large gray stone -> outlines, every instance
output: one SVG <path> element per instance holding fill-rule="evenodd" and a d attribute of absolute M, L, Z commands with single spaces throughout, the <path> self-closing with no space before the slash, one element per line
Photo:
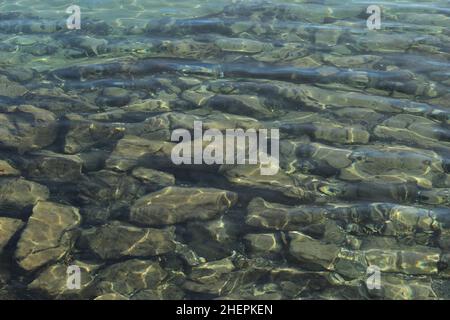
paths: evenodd
<path fill-rule="evenodd" d="M 152 193 L 139 199 L 133 204 L 130 214 L 130 220 L 136 222 L 147 225 L 159 225 L 174 224 L 191 220 L 208 220 L 213 218 L 224 212 L 235 204 L 237 200 L 237 194 L 229 191 L 211 188 L 194 188 L 168 187 L 156 192 Z"/>
<path fill-rule="evenodd" d="M 136 257 L 152 256 L 164 254 L 175 250 L 175 242 L 173 230 L 164 229 L 140 228 L 114 221 L 105 225 L 95 228 L 88 229 L 83 231 L 80 242 L 85 243 L 88 248 L 98 256 L 103 259 L 116 259 L 127 256 Z"/>
<path fill-rule="evenodd" d="M 81 219 L 77 208 L 65 205 L 49 202 L 42 201 L 37 203 L 33 209 L 33 213 L 28 222 L 19 240 L 15 254 L 16 259 L 19 265 L 24 269 L 29 271 L 34 270 L 50 262 L 59 260 L 69 251 L 73 244 L 74 232 L 76 228 L 80 225 Z"/>

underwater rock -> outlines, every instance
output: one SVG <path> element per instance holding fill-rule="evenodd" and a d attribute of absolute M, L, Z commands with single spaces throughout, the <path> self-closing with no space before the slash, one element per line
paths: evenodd
<path fill-rule="evenodd" d="M 101 96 L 96 99 L 96 103 L 99 105 L 103 106 L 116 107 L 120 107 L 125 105 L 129 103 L 131 99 L 129 95 L 129 91 L 125 89 L 117 87 L 107 87 L 102 90 L 102 96 Z"/>
<path fill-rule="evenodd" d="M 381 278 L 381 290 L 372 290 L 368 292 L 374 297 L 391 300 L 423 300 L 438 299 L 437 295 L 432 285 L 432 280 L 427 278 L 418 278 L 402 277 L 399 275 L 391 275 L 382 273 Z"/>
<path fill-rule="evenodd" d="M 65 134 L 64 149 L 64 153 L 73 154 L 83 151 L 85 151 L 95 146 L 99 146 L 113 144 L 123 136 L 124 128 L 121 124 L 107 124 L 86 120 L 83 116 L 75 114 L 66 114 L 64 117 L 64 123 L 67 128 L 67 133 Z"/>
<path fill-rule="evenodd" d="M 153 190 L 152 188 L 145 185 L 135 178 L 124 173 L 116 172 L 108 170 L 101 170 L 87 173 L 79 183 L 74 194 L 68 192 L 67 196 L 82 204 L 81 211 L 84 223 L 96 225 L 103 224 L 112 219 L 116 219 L 125 215 L 133 201 Z"/>
<path fill-rule="evenodd" d="M 132 176 L 144 182 L 148 186 L 152 189 L 157 190 L 166 187 L 175 185 L 175 177 L 171 174 L 164 172 L 146 168 L 138 167 L 132 170 Z"/>
<path fill-rule="evenodd" d="M 442 228 L 441 224 L 446 222 L 442 219 L 445 211 L 438 208 L 431 210 L 424 208 L 400 205 L 392 203 L 368 203 L 357 205 L 347 205 L 341 204 L 329 209 L 329 217 L 344 222 L 349 230 L 356 234 L 360 233 L 365 234 L 373 233 L 399 237 L 417 235 L 422 232 L 431 236 Z M 357 224 L 359 231 L 351 228 L 351 224 Z"/>
<path fill-rule="evenodd" d="M 248 248 L 251 254 L 252 255 L 258 257 L 276 257 L 275 254 L 280 253 L 283 247 L 281 240 L 277 234 L 271 233 L 260 233 L 256 234 L 248 234 L 244 236 L 245 241 L 246 240 Z"/>
<path fill-rule="evenodd" d="M 117 218 L 127 212 L 132 202 L 143 196 L 154 189 L 145 185 L 135 178 L 124 173 L 116 172 L 108 170 L 101 170 L 87 173 L 79 183 L 76 194 L 74 195 L 69 194 L 69 196 L 82 203 L 81 212 L 83 219 L 86 223 L 95 225 L 102 224 L 111 219 Z"/>
<path fill-rule="evenodd" d="M 328 270 L 334 270 L 334 264 L 338 256 L 341 249 L 340 247 L 334 244 L 327 244 L 296 231 L 291 231 L 293 232 L 289 232 L 289 236 L 290 240 L 289 249 L 290 254 L 298 260 L 313 264 L 317 264 Z"/>
<path fill-rule="evenodd" d="M 326 220 L 327 211 L 327 207 L 311 206 L 299 206 L 295 207 L 274 203 L 268 202 L 261 198 L 254 198 L 248 205 L 247 210 L 246 223 L 254 227 L 278 230 L 308 232 L 323 234 L 324 225 Z"/>
<path fill-rule="evenodd" d="M 283 124 L 280 128 L 281 132 L 296 136 L 304 134 L 320 141 L 326 141 L 335 143 L 350 144 L 366 144 L 369 142 L 370 134 L 363 126 L 353 125 L 355 126 L 346 126 L 331 123 L 326 125 L 322 123 L 298 124 L 291 124 Z"/>
<path fill-rule="evenodd" d="M 75 234 L 75 229 L 80 225 L 81 219 L 77 208 L 56 203 L 41 201 L 33 207 L 33 213 L 20 237 L 15 254 L 15 257 L 19 265 L 24 269 L 30 271 L 40 267 L 52 261 L 56 261 L 62 258 L 72 247 Z"/>
<path fill-rule="evenodd" d="M 230 256 L 235 248 L 241 233 L 245 231 L 243 226 L 240 224 L 239 217 L 235 217 L 234 212 L 228 212 L 216 219 L 205 221 L 191 221 L 187 223 L 183 234 L 184 238 L 189 239 L 187 242 L 188 246 L 203 257 L 207 258 L 207 260 L 215 260 Z"/>
<path fill-rule="evenodd" d="M 344 182 L 334 182 L 331 183 L 325 182 L 318 186 L 318 191 L 332 199 L 353 200 L 351 201 L 359 200 L 378 201 L 406 203 L 413 201 L 418 201 L 421 203 L 426 203 L 434 201 L 435 204 L 443 204 L 448 202 L 448 197 L 444 196 L 447 194 L 448 189 L 436 189 L 428 190 L 420 189 L 415 182 L 395 182 L 365 181 L 348 183 Z"/>
<path fill-rule="evenodd" d="M 159 191 L 152 193 L 137 200 L 130 209 L 130 221 L 148 225 L 159 225 L 174 224 L 191 220 L 209 220 L 224 212 L 233 206 L 237 201 L 237 194 L 223 190 L 211 188 L 195 188 L 167 187 Z"/>
<path fill-rule="evenodd" d="M 351 149 L 342 149 L 316 143 L 304 144 L 297 147 L 297 153 L 300 158 L 307 159 L 313 173 L 326 176 L 328 172 L 339 173 L 339 178 L 348 181 L 358 181 L 415 182 L 420 186 L 426 188 L 431 188 L 434 184 L 438 186 L 445 186 L 445 184 L 444 161 L 436 152 L 403 146 L 387 146 L 375 144 Z"/>
<path fill-rule="evenodd" d="M 22 178 L 9 178 L 0 180 L 0 207 L 3 210 L 13 214 L 18 215 L 26 209 L 35 205 L 39 201 L 45 201 L 49 196 L 49 190 L 44 186 L 37 183 L 26 180 Z M 20 212 L 13 212 L 17 210 Z"/>
<path fill-rule="evenodd" d="M 105 225 L 84 230 L 81 235 L 80 243 L 85 245 L 89 250 L 104 260 L 117 259 L 124 257 L 140 257 L 161 255 L 175 250 L 175 237 L 172 230 L 168 230 L 147 228 L 141 228 L 121 223 L 117 221 L 113 221 Z"/>
<path fill-rule="evenodd" d="M 15 168 L 8 162 L 4 160 L 0 160 L 0 177 L 11 176 L 18 176 L 20 175 L 20 171 Z"/>
<path fill-rule="evenodd" d="M 251 54 L 258 53 L 264 51 L 268 51 L 273 48 L 272 44 L 268 43 L 264 43 L 259 41 L 247 39 L 237 38 L 220 38 L 214 41 L 214 43 L 217 46 L 223 51 L 234 52 L 246 53 Z"/>
<path fill-rule="evenodd" d="M 270 102 L 265 99 L 261 97 L 248 95 L 216 95 L 202 102 L 202 106 L 208 107 L 219 111 L 223 111 L 227 113 L 246 116 L 253 117 L 259 119 L 269 118 L 274 116 L 275 112 L 274 107 L 270 105 Z"/>
<path fill-rule="evenodd" d="M 3 217 L 0 217 L 0 253 L 2 252 L 3 248 L 7 245 L 9 241 L 24 224 L 21 220 Z"/>
<path fill-rule="evenodd" d="M 148 260 L 132 259 L 124 262 L 120 262 L 109 266 L 99 272 L 96 278 L 95 285 L 98 296 L 109 294 L 118 294 L 126 297 L 130 297 L 145 289 L 153 289 L 165 279 L 168 273 L 162 269 L 158 262 Z"/>
<path fill-rule="evenodd" d="M 106 162 L 106 167 L 112 169 L 123 171 L 127 171 L 139 165 L 144 165 L 150 162 L 156 166 L 160 163 L 162 165 L 173 164 L 170 157 L 172 149 L 175 144 L 163 141 L 151 140 L 143 139 L 136 136 L 127 135 L 117 143 L 116 147 L 109 158 Z"/>
<path fill-rule="evenodd" d="M 80 182 L 80 186 L 79 197 L 83 202 L 95 204 L 109 203 L 113 204 L 115 202 L 117 206 L 126 205 L 130 203 L 133 200 L 145 194 L 148 189 L 140 181 L 133 177 L 123 173 L 106 170 L 97 171 L 88 173 L 83 181 Z"/>
<path fill-rule="evenodd" d="M 75 290 L 68 287 L 68 275 L 69 265 L 63 263 L 59 263 L 49 266 L 39 273 L 37 277 L 28 285 L 28 289 L 47 295 L 54 299 L 84 299 L 92 297 L 91 287 L 93 283 L 95 271 L 101 266 L 93 264 L 77 261 L 71 262 L 71 266 L 77 266 L 80 271 L 80 288 Z"/>
<path fill-rule="evenodd" d="M 295 178 L 288 175 L 280 171 L 275 175 L 261 175 L 261 169 L 260 165 L 222 165 L 219 170 L 227 179 L 230 182 L 238 186 L 243 187 L 256 191 L 260 191 L 263 195 L 276 193 L 286 197 L 295 199 L 306 202 L 314 200 L 314 195 L 306 190 L 297 182 Z"/>
<path fill-rule="evenodd" d="M 178 285 L 169 283 L 164 283 L 153 289 L 146 289 L 139 292 L 131 298 L 134 300 L 147 300 L 145 301 L 152 300 L 185 300 L 185 293 Z"/>
<path fill-rule="evenodd" d="M 232 289 L 235 284 L 234 281 L 232 272 L 236 270 L 236 268 L 231 258 L 225 258 L 223 259 L 209 262 L 193 267 L 188 279 L 184 282 L 183 287 L 186 290 L 199 293 L 205 293 L 221 295 Z"/>
<path fill-rule="evenodd" d="M 53 143 L 56 137 L 57 125 L 55 115 L 49 111 L 29 105 L 21 105 L 1 108 L 0 119 L 0 147 L 5 148 L 12 148 L 17 150 L 21 153 L 32 150 L 40 149 Z"/>
<path fill-rule="evenodd" d="M 428 149 L 431 147 L 437 149 L 442 148 L 449 149 L 450 145 L 448 137 L 449 134 L 447 129 L 439 124 L 439 122 L 430 120 L 423 117 L 405 114 L 401 114 L 389 118 L 375 128 L 374 131 L 375 136 L 379 139 L 403 142 L 410 144 L 415 144 L 420 147 Z"/>
<path fill-rule="evenodd" d="M 441 251 L 439 249 L 422 246 L 415 246 L 404 250 L 372 249 L 364 251 L 366 259 L 369 264 L 378 266 L 382 272 L 398 272 L 415 275 L 418 274 L 437 274 L 438 270 L 438 263 L 440 259 L 440 255 Z"/>
<path fill-rule="evenodd" d="M 54 182 L 73 182 L 81 179 L 83 163 L 79 156 L 59 154 L 46 150 L 44 151 L 34 152 L 31 154 L 31 158 L 27 159 L 26 164 L 26 171 L 28 176 L 36 180 L 42 180 Z"/>
<path fill-rule="evenodd" d="M 28 90 L 23 86 L 19 84 L 9 80 L 8 77 L 4 76 L 5 75 L 0 75 L 0 96 L 4 96 L 13 98 L 23 96 Z"/>

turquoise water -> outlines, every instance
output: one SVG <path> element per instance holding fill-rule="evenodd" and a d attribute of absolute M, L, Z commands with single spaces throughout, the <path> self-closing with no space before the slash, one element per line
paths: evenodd
<path fill-rule="evenodd" d="M 450 248 L 450 3 L 446 1 L 219 1 L 105 1 L 80 1 L 80 29 L 68 30 L 67 1 L 22 1 L 0 1 L 0 299 L 450 299 Z M 214 129 L 217 135 L 233 130 L 279 130 L 279 148 L 272 144 L 267 153 L 279 160 L 275 175 L 261 175 L 262 164 L 216 163 L 176 164 L 172 155 L 179 141 L 171 137 L 177 129 L 195 138 L 193 122 L 201 122 L 204 130 Z M 373 4 L 380 9 L 379 29 L 370 30 L 367 22 L 376 11 L 366 11 Z M 238 142 L 235 147 L 249 151 L 249 145 Z"/>

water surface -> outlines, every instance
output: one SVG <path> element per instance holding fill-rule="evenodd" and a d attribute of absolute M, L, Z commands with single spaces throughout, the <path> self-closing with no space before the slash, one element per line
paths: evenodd
<path fill-rule="evenodd" d="M 387 2 L 326 0 L 308 1 L 200 1 L 112 0 L 78 1 L 81 11 L 81 30 L 68 30 L 66 24 L 68 2 L 60 0 L 0 1 L 0 299 L 450 299 L 450 214 L 450 5 L 448 1 L 391 1 Z M 175 165 L 171 159 L 171 133 L 177 129 L 193 130 L 195 121 L 201 121 L 205 129 L 280 129 L 280 170 L 275 176 L 263 176 L 256 165 Z M 366 23 L 370 4 L 381 8 L 381 30 L 369 30 Z M 81 271 L 81 288 L 72 288 L 70 274 Z"/>

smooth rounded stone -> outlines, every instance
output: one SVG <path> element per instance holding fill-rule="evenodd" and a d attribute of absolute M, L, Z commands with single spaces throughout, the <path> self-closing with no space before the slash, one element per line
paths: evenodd
<path fill-rule="evenodd" d="M 13 106 L 1 109 L 0 118 L 0 147 L 5 148 L 12 148 L 17 150 L 21 153 L 32 150 L 40 149 L 53 143 L 56 137 L 57 129 L 57 124 L 55 115 L 49 111 L 29 105 L 23 105 L 19 106 Z"/>
<path fill-rule="evenodd" d="M 64 153 L 73 154 L 88 150 L 93 147 L 114 144 L 114 142 L 122 138 L 125 130 L 124 126 L 122 124 L 112 123 L 103 123 L 87 120 L 82 115 L 74 114 L 66 114 L 64 117 L 64 123 L 67 131 L 64 140 Z"/>
<path fill-rule="evenodd" d="M 32 214 L 18 242 L 15 257 L 20 267 L 26 270 L 31 271 L 36 269 L 50 262 L 60 260 L 70 250 L 73 244 L 76 228 L 80 225 L 81 217 L 77 208 L 52 202 L 40 201 L 34 206 Z"/>
<path fill-rule="evenodd" d="M 175 177 L 171 174 L 157 170 L 140 167 L 133 169 L 132 173 L 133 177 L 138 179 L 150 186 L 150 188 L 157 190 L 166 187 L 175 185 Z"/>
<path fill-rule="evenodd" d="M 97 274 L 95 287 L 98 295 L 99 296 L 107 294 L 119 294 L 129 298 L 143 290 L 156 288 L 167 276 L 169 274 L 155 261 L 136 259 L 133 259 L 113 264 L 102 270 Z"/>
<path fill-rule="evenodd" d="M 265 257 L 270 257 L 281 252 L 283 248 L 283 245 L 279 236 L 279 235 L 272 233 L 259 233 L 257 234 L 248 234 L 244 236 L 245 241 L 246 239 L 248 249 L 253 256 L 260 257 L 258 256 Z"/>
<path fill-rule="evenodd" d="M 31 154 L 25 165 L 28 176 L 36 180 L 44 180 L 54 182 L 71 182 L 79 180 L 82 174 L 82 169 L 83 163 L 79 156 L 75 155 L 70 155 L 60 154 L 45 150 L 43 150 Z"/>
<path fill-rule="evenodd" d="M 400 272 L 406 274 L 416 275 L 425 274 L 438 274 L 438 263 L 440 260 L 441 251 L 436 248 L 421 246 L 415 246 L 402 250 L 376 249 L 371 249 L 364 251 L 365 256 L 368 263 L 379 267 L 382 272 Z"/>
<path fill-rule="evenodd" d="M 161 225 L 174 224 L 192 220 L 208 220 L 213 218 L 224 212 L 236 204 L 237 200 L 237 194 L 232 192 L 213 188 L 195 188 L 167 187 L 159 191 L 152 193 L 137 200 L 130 209 L 130 221 L 148 225 Z"/>
<path fill-rule="evenodd" d="M 319 265 L 328 270 L 334 270 L 335 266 L 334 267 L 335 262 L 339 255 L 341 248 L 334 244 L 327 244 L 296 231 L 292 231 L 288 233 L 290 238 L 289 251 L 292 256 L 299 260 L 307 263 Z"/>
<path fill-rule="evenodd" d="M 144 139 L 136 136 L 127 135 L 118 142 L 115 148 L 106 162 L 106 168 L 122 171 L 127 171 L 139 165 L 148 164 L 155 164 L 160 163 L 167 165 L 172 163 L 171 156 L 172 148 L 176 145 L 173 143 L 162 141 Z"/>
<path fill-rule="evenodd" d="M 20 178 L 8 178 L 0 180 L 0 208 L 8 213 L 16 215 L 20 214 L 21 211 L 33 206 L 39 201 L 46 201 L 49 197 L 49 190 L 43 185 Z M 18 210 L 19 212 L 13 212 Z"/>
<path fill-rule="evenodd" d="M 22 173 L 20 171 L 15 168 L 8 162 L 4 160 L 0 160 L 0 177 L 11 176 L 18 176 Z"/>
<path fill-rule="evenodd" d="M 17 232 L 18 230 L 22 228 L 24 224 L 21 220 L 3 217 L 0 217 L 0 253 L 1 253 L 3 249 Z"/>
<path fill-rule="evenodd" d="M 80 289 L 72 289 L 68 287 L 69 281 L 69 264 L 59 263 L 49 266 L 40 272 L 34 280 L 28 285 L 28 289 L 47 295 L 55 299 L 84 299 L 92 297 L 91 286 L 93 284 L 95 271 L 99 268 L 99 265 L 95 265 L 78 261 L 72 261 L 70 266 L 77 266 L 80 271 Z"/>
<path fill-rule="evenodd" d="M 0 75 L 0 96 L 4 96 L 12 98 L 16 98 L 22 96 L 26 93 L 29 91 L 23 86 L 15 82 L 9 80 L 8 77 L 4 76 L 5 75 Z"/>
<path fill-rule="evenodd" d="M 288 175 L 279 170 L 277 174 L 273 175 L 261 175 L 261 165 L 253 165 L 248 164 L 244 165 L 222 165 L 218 171 L 225 176 L 227 180 L 235 185 L 256 191 L 260 191 L 265 194 L 280 194 L 287 197 L 303 201 L 310 201 L 314 199 L 314 195 L 306 190 L 301 186 L 299 184 L 294 177 Z"/>
<path fill-rule="evenodd" d="M 175 239 L 174 230 L 166 229 L 140 228 L 116 221 L 113 221 L 105 225 L 84 230 L 83 231 L 79 240 L 79 245 L 87 248 L 103 260 L 118 259 L 122 257 L 140 257 L 161 255 L 174 251 L 176 246 Z"/>
<path fill-rule="evenodd" d="M 304 206 L 299 206 L 293 207 L 275 203 L 268 202 L 261 198 L 254 198 L 249 204 L 247 208 L 246 224 L 255 227 L 269 229 L 291 231 L 297 231 L 319 233 L 323 232 L 327 214 L 326 207 Z"/>

